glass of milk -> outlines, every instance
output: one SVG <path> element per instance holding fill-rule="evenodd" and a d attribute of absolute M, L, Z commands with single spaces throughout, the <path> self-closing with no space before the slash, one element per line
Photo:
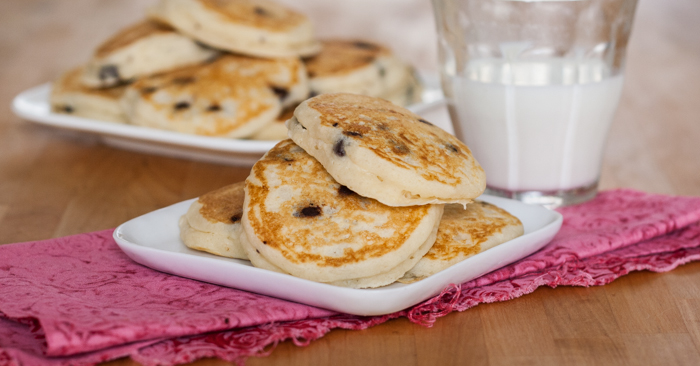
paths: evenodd
<path fill-rule="evenodd" d="M 605 140 L 621 94 L 625 53 L 637 0 L 433 0 L 437 26 L 442 83 L 457 137 L 467 144 L 486 172 L 488 193 L 552 207 L 574 204 L 593 198 L 597 191 Z"/>

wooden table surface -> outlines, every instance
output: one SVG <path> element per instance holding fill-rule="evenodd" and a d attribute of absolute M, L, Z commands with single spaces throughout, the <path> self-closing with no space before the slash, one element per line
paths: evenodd
<path fill-rule="evenodd" d="M 36 240 L 110 228 L 139 215 L 246 178 L 248 169 L 146 155 L 107 147 L 92 138 L 38 126 L 15 117 L 9 108 L 12 97 L 26 88 L 54 79 L 61 71 L 85 61 L 96 44 L 121 27 L 138 19 L 147 4 L 141 1 L 95 1 L 3 0 L 0 4 L 0 244 Z M 668 273 L 635 272 L 603 287 L 541 289 L 512 301 L 483 305 L 439 319 L 435 326 L 429 329 L 398 319 L 364 331 L 335 330 L 303 349 L 288 342 L 279 345 L 269 357 L 249 359 L 248 365 L 306 365 L 310 364 L 363 365 L 539 364 L 680 365 L 700 364 L 700 263 L 691 263 Z M 700 3 L 696 0 L 640 0 L 630 45 L 624 94 L 607 142 L 601 185 L 603 189 L 625 187 L 658 193 L 700 196 Z M 378 0 L 341 3 L 320 1 L 290 2 L 311 15 L 321 35 L 361 35 L 389 43 L 404 57 L 424 69 L 435 69 L 434 35 L 429 1 Z M 227 364 L 217 360 L 199 360 L 198 365 Z M 115 365 L 133 365 L 130 359 L 114 360 Z"/>

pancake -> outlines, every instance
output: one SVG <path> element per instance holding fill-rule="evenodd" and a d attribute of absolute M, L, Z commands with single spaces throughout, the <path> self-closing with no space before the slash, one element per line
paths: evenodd
<path fill-rule="evenodd" d="M 240 244 L 241 222 L 244 198 L 244 182 L 239 182 L 207 193 L 201 196 L 191 205 L 186 214 L 181 217 L 179 223 L 181 240 L 190 248 L 211 253 L 216 255 L 233 258 L 248 259 L 245 252 Z"/>
<path fill-rule="evenodd" d="M 307 56 L 317 53 L 320 47 L 314 36 L 313 26 L 307 17 L 274 2 L 263 0 L 162 0 L 148 12 L 151 17 L 167 23 L 181 32 L 203 43 L 215 48 L 252 56 L 272 58 L 278 57 Z"/>
<path fill-rule="evenodd" d="M 524 233 L 523 226 L 519 219 L 501 208 L 485 202 L 477 201 L 464 208 L 460 205 L 453 204 L 445 205 L 444 213 L 438 229 L 436 242 L 423 258 L 399 280 L 399 282 L 410 283 L 420 280 L 445 269 L 474 255 L 475 255 L 520 236 Z"/>
<path fill-rule="evenodd" d="M 93 56 L 86 66 L 82 78 L 82 83 L 87 86 L 95 88 L 108 87 L 132 81 L 137 78 L 175 69 L 181 67 L 200 63 L 215 56 L 218 52 L 208 48 L 202 47 L 193 40 L 178 33 L 168 26 L 151 21 L 144 20 L 117 33 L 98 47 Z"/>
<path fill-rule="evenodd" d="M 275 119 L 284 106 L 296 104 L 308 95 L 308 85 L 304 66 L 299 58 L 290 58 L 267 60 L 227 54 L 207 64 L 188 67 L 164 74 L 141 79 L 129 86 L 122 101 L 123 107 L 132 124 L 186 133 L 220 137 L 241 138 L 249 136 Z"/>
<path fill-rule="evenodd" d="M 285 124 L 287 120 L 293 117 L 294 110 L 296 106 L 292 107 L 289 107 L 282 111 L 278 117 L 271 123 L 253 134 L 249 139 L 256 140 L 266 140 L 271 141 L 282 140 L 287 138 L 288 131 Z"/>
<path fill-rule="evenodd" d="M 120 106 L 119 101 L 125 90 L 124 86 L 102 89 L 94 89 L 86 87 L 80 81 L 84 69 L 80 67 L 71 70 L 65 73 L 57 80 L 53 83 L 50 98 L 50 104 L 53 112 L 66 114 L 108 122 L 122 123 L 126 123 L 127 120 Z"/>
<path fill-rule="evenodd" d="M 414 99 L 397 97 L 400 93 L 405 95 L 408 87 L 417 88 L 413 84 L 417 81 L 414 77 L 412 68 L 394 56 L 391 50 L 379 44 L 363 40 L 350 40 L 333 39 L 322 41 L 322 48 L 320 53 L 305 60 L 309 76 L 310 89 L 313 96 L 328 93 L 345 92 L 389 99 L 403 103 L 408 102 L 413 103 Z M 419 92 L 415 94 L 420 96 Z"/>
<path fill-rule="evenodd" d="M 318 160 L 335 180 L 363 196 L 373 198 L 389 206 L 406 206 L 428 204 L 455 203 L 468 204 L 485 190 L 485 173 L 467 147 L 455 137 L 413 113 L 382 99 L 350 94 L 339 93 L 320 95 L 302 102 L 295 112 L 295 117 L 286 122 L 290 136 L 295 142 Z"/>
<path fill-rule="evenodd" d="M 352 192 L 334 180 L 319 162 L 290 140 L 283 140 L 254 165 L 246 183 L 241 242 L 253 265 L 289 274 L 314 281 L 359 288 L 383 286 L 394 282 L 416 263 L 433 244 L 443 208 L 442 204 L 405 207 L 390 207 Z"/>
<path fill-rule="evenodd" d="M 400 106 L 409 106 L 409 105 L 422 102 L 422 95 L 423 87 L 415 70 L 411 69 L 409 76 L 400 85 L 381 96 L 382 98 Z"/>

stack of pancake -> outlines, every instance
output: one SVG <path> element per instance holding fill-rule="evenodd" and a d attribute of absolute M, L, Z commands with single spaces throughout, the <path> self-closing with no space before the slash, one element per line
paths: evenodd
<path fill-rule="evenodd" d="M 180 220 L 181 238 L 188 247 L 228 257 L 247 259 L 256 267 L 288 274 L 309 280 L 353 288 L 373 288 L 397 282 L 413 282 L 431 275 L 469 257 L 523 234 L 523 227 L 519 220 L 498 207 L 473 200 L 485 190 L 485 174 L 467 147 L 456 138 L 417 115 L 384 99 L 345 93 L 318 95 L 301 103 L 286 122 L 290 139 L 281 141 L 255 164 L 245 182 L 228 186 L 201 196 Z"/>
<path fill-rule="evenodd" d="M 277 140 L 287 138 L 284 122 L 299 103 L 310 96 L 326 93 L 349 92 L 384 98 L 403 105 L 419 102 L 421 87 L 412 68 L 398 59 L 385 46 L 362 40 L 318 40 L 314 37 L 312 24 L 307 17 L 268 0 L 161 0 L 149 11 L 146 19 L 119 32 L 99 46 L 92 57 L 84 66 L 68 71 L 54 83 L 50 103 L 54 112 L 112 122 L 123 123 L 207 136 Z"/>

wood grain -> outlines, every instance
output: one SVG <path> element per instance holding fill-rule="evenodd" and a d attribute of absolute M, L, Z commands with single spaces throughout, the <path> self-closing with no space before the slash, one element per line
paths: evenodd
<path fill-rule="evenodd" d="M 118 29 L 139 19 L 150 2 L 93 0 L 56 1 L 42 0 L 5 0 L 0 3 L 0 201 L 0 244 L 36 240 L 110 228 L 134 217 L 245 178 L 250 170 L 147 155 L 104 147 L 93 138 L 32 125 L 14 116 L 9 108 L 12 97 L 24 89 L 54 79 L 61 71 L 85 61 L 97 44 Z M 280 344 L 269 357 L 249 359 L 248 365 L 296 365 L 323 364 L 346 365 L 454 365 L 459 364 L 492 365 L 681 365 L 700 364 L 700 263 L 693 263 L 667 273 L 636 272 L 600 288 L 542 288 L 529 295 L 503 303 L 486 304 L 442 318 L 430 329 L 399 319 L 362 331 L 337 330 L 303 348 L 288 342 Z M 606 148 L 601 184 L 602 189 L 625 187 L 658 193 L 700 196 L 700 2 L 693 0 L 644 0 L 640 2 L 629 48 L 625 88 Z M 436 69 L 434 38 L 429 2 L 417 0 L 365 0 L 340 4 L 320 0 L 285 1 L 311 15 L 321 35 L 363 36 L 383 41 L 424 70 Z M 229 363 L 218 360 L 199 360 L 195 365 L 224 365 Z M 134 361 L 123 359 L 108 363 L 112 365 L 134 365 Z"/>

